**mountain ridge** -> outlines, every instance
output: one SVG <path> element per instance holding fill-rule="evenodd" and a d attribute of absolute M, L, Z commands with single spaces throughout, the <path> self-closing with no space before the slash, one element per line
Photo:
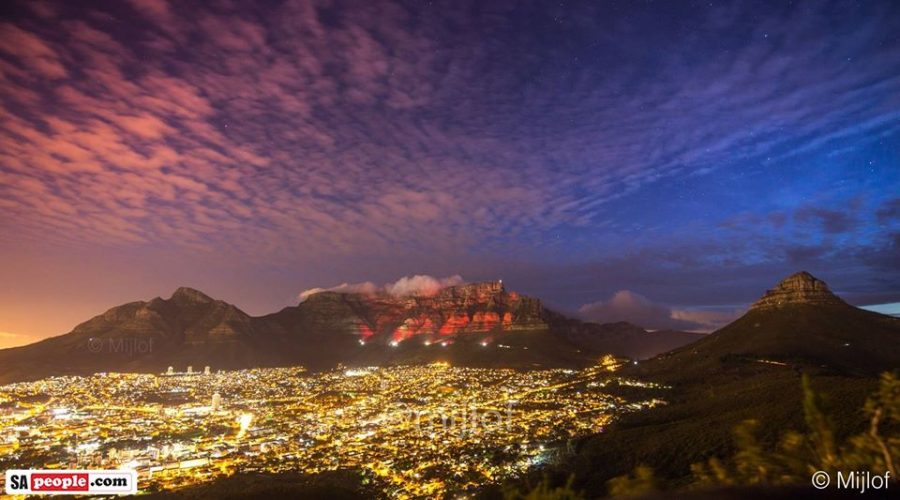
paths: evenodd
<path fill-rule="evenodd" d="M 71 332 L 24 346 L 0 351 L 0 384 L 55 375 L 117 371 L 160 372 L 171 366 L 206 366 L 227 369 L 301 364 L 316 370 L 341 364 L 356 365 L 446 361 L 461 365 L 520 367 L 577 367 L 595 363 L 597 355 L 605 353 L 629 357 L 646 357 L 700 337 L 680 332 L 659 335 L 630 324 L 599 325 L 568 318 L 545 308 L 539 300 L 507 290 L 499 281 L 446 287 L 431 294 L 396 296 L 385 293 L 370 294 L 324 291 L 312 295 L 298 304 L 263 316 L 250 316 L 237 307 L 189 287 L 179 287 L 167 300 L 160 297 L 118 305 L 76 326 Z"/>

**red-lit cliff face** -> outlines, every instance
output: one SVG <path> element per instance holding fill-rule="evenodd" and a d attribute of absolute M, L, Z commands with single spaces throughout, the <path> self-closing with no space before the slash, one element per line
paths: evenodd
<path fill-rule="evenodd" d="M 347 307 L 353 311 L 352 320 L 354 333 L 358 334 L 363 341 L 377 340 L 402 342 L 414 338 L 420 338 L 424 341 L 450 341 L 454 336 L 475 333 L 492 333 L 501 334 L 505 332 L 542 329 L 548 327 L 541 318 L 542 307 L 539 300 L 506 291 L 500 282 L 487 282 L 445 288 L 430 296 L 395 297 L 385 294 L 368 295 L 360 294 L 341 294 L 326 292 L 312 296 L 301 306 L 332 309 L 329 303 L 336 307 Z"/>

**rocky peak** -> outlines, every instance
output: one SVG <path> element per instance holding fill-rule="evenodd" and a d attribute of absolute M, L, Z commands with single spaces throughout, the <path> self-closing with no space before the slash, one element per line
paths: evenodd
<path fill-rule="evenodd" d="M 816 278 L 807 272 L 803 271 L 794 274 L 784 279 L 751 306 L 751 310 L 756 309 L 769 309 L 798 304 L 813 305 L 844 305 L 845 303 L 830 291 L 826 283 Z"/>
<path fill-rule="evenodd" d="M 441 289 L 438 293 L 439 296 L 459 296 L 477 298 L 486 298 L 501 294 L 505 291 L 502 282 L 497 281 L 491 282 L 483 282 L 452 286 Z"/>
<path fill-rule="evenodd" d="M 181 303 L 192 304 L 201 304 L 214 302 L 214 299 L 199 291 L 188 287 L 179 287 L 173 294 L 169 300 Z"/>

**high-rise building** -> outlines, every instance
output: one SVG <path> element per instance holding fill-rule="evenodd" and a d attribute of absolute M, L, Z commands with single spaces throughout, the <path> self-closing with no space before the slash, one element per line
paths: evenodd
<path fill-rule="evenodd" d="M 193 372 L 193 368 L 190 364 L 187 368 L 187 374 L 192 374 Z"/>
<path fill-rule="evenodd" d="M 221 397 L 220 393 L 217 392 L 213 394 L 211 406 L 213 411 L 217 411 L 220 410 L 222 397 Z"/>
<path fill-rule="evenodd" d="M 169 366 L 167 369 L 167 375 L 173 375 L 174 373 L 174 368 L 173 366 Z"/>
<path fill-rule="evenodd" d="M 204 367 L 204 375 L 210 375 L 211 371 L 210 365 L 209 367 L 208 365 Z"/>

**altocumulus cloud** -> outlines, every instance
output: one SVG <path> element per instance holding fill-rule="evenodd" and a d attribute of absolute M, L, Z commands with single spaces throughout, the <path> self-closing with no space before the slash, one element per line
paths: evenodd
<path fill-rule="evenodd" d="M 484 2 L 448 2 L 434 10 L 386 1 L 343 5 L 309 2 L 199 4 L 158 0 L 133 0 L 128 3 L 94 3 L 89 9 L 65 3 L 26 3 L 0 27 L 0 200 L 4 229 L 22 239 L 128 246 L 171 245 L 266 261 L 296 259 L 298 247 L 308 256 L 482 248 L 542 240 L 544 231 L 567 226 L 589 233 L 603 227 L 605 203 L 664 180 L 703 176 L 763 158 L 775 160 L 843 140 L 873 142 L 900 129 L 898 51 L 878 43 L 892 30 L 890 6 L 872 5 L 864 23 L 828 45 L 809 42 L 833 26 L 833 18 L 798 6 L 749 26 L 733 21 L 749 17 L 740 4 L 700 9 L 690 19 L 713 36 L 740 28 L 725 51 L 707 53 L 710 37 L 676 38 L 660 50 L 654 38 L 629 36 L 631 23 L 615 23 L 604 3 L 586 2 L 542 13 L 539 2 L 490 2 L 489 15 L 472 16 Z M 641 71 L 609 71 L 609 64 L 584 64 L 606 56 L 645 60 L 653 78 L 637 78 Z M 833 218 L 824 221 L 834 230 L 847 224 Z M 651 8 L 641 15 L 658 18 Z"/>

